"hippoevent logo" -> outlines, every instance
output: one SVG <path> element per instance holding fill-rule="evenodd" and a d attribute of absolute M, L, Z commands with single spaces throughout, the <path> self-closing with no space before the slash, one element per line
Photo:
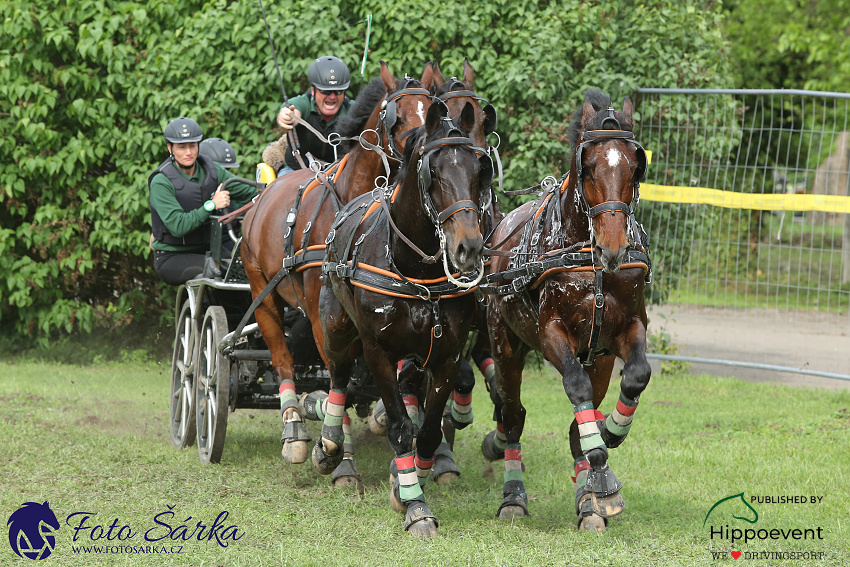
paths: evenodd
<path fill-rule="evenodd" d="M 164 510 L 154 514 L 150 521 L 140 525 L 131 525 L 116 517 L 106 521 L 100 521 L 96 512 L 82 511 L 72 512 L 65 517 L 63 530 L 71 540 L 70 553 L 79 555 L 100 554 L 180 554 L 185 552 L 189 546 L 201 544 L 217 545 L 224 548 L 241 539 L 246 534 L 237 525 L 228 521 L 229 512 L 223 509 L 212 522 L 177 513 L 172 504 Z M 41 560 L 50 556 L 56 548 L 56 533 L 62 525 L 48 503 L 25 502 L 20 508 L 11 514 L 7 523 L 9 530 L 9 542 L 13 551 L 22 558 Z"/>
<path fill-rule="evenodd" d="M 55 539 L 54 532 L 59 529 L 60 525 L 48 502 L 41 504 L 34 502 L 26 502 L 17 510 L 11 514 L 7 523 L 9 530 L 9 541 L 12 549 L 19 557 L 35 560 L 41 560 L 50 556 L 55 546 Z"/>
<path fill-rule="evenodd" d="M 734 548 L 754 542 L 820 541 L 824 539 L 823 527 L 804 527 L 788 526 L 776 527 L 759 524 L 760 516 L 756 506 L 779 504 L 784 505 L 820 505 L 825 497 L 814 495 L 767 495 L 746 497 L 744 491 L 720 499 L 710 507 L 703 521 L 703 527 L 708 529 L 708 534 L 712 544 L 721 542 L 728 551 L 710 551 L 713 559 L 754 559 L 758 560 L 805 559 L 821 559 L 826 552 L 813 550 L 805 551 L 742 551 Z"/>

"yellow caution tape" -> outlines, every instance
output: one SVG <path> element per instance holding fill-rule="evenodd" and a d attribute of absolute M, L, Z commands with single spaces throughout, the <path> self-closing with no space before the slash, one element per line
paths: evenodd
<path fill-rule="evenodd" d="M 818 194 L 772 194 L 744 193 L 699 187 L 666 186 L 651 184 L 640 184 L 640 195 L 642 200 L 675 203 L 706 204 L 725 208 L 785 211 L 818 211 L 850 214 L 850 197 Z"/>

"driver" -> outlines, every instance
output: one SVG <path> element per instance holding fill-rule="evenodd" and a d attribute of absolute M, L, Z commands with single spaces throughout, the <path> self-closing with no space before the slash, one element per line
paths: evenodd
<path fill-rule="evenodd" d="M 256 193 L 255 187 L 244 183 L 235 182 L 228 185 L 228 190 L 222 190 L 221 182 L 235 176 L 209 157 L 199 154 L 199 144 L 204 136 L 200 127 L 192 118 L 182 117 L 170 121 L 163 132 L 169 155 L 148 178 L 150 200 L 155 272 L 165 283 L 179 285 L 203 273 L 206 255 L 210 248 L 210 216 L 231 205 L 231 198 L 237 207 L 250 201 Z"/>
<path fill-rule="evenodd" d="M 303 119 L 319 132 L 326 140 L 329 134 L 336 131 L 336 122 L 339 117 L 347 114 L 353 101 L 344 95 L 350 84 L 350 72 L 345 63 L 335 56 L 323 56 L 313 62 L 308 71 L 308 79 L 311 84 L 310 89 L 303 94 L 289 99 L 289 106 L 282 105 L 277 118 L 278 125 L 288 131 L 294 128 L 298 138 L 301 154 L 305 164 L 309 166 L 309 157 L 325 162 L 332 162 L 336 159 L 333 147 L 321 140 L 303 125 L 295 125 L 293 115 Z M 287 146 L 282 162 L 274 165 L 278 176 L 302 168 L 294 154 L 291 147 Z"/>

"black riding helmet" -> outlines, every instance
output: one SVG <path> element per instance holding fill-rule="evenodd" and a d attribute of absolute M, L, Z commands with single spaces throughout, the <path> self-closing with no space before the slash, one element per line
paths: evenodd
<path fill-rule="evenodd" d="M 220 138 L 209 138 L 202 141 L 199 147 L 199 154 L 208 157 L 215 162 L 227 169 L 239 167 L 235 151 L 229 143 Z"/>
<path fill-rule="evenodd" d="M 311 65 L 308 71 L 308 80 L 314 87 L 324 90 L 344 90 L 348 89 L 350 82 L 350 73 L 348 68 L 344 62 L 338 58 L 333 56 L 324 56 L 315 60 Z"/>
<path fill-rule="evenodd" d="M 190 118 L 185 117 L 181 117 L 173 120 L 167 125 L 163 133 L 166 140 L 172 143 L 183 143 L 200 142 L 203 138 L 203 134 L 201 129 L 197 122 Z"/>

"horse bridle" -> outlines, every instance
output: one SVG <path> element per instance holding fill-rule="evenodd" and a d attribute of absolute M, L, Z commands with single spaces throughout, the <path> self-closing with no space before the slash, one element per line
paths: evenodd
<path fill-rule="evenodd" d="M 393 92 L 386 95 L 381 103 L 381 111 L 379 117 L 379 129 L 383 129 L 387 136 L 389 152 L 389 157 L 399 162 L 403 161 L 403 155 L 396 143 L 392 131 L 398 119 L 397 112 L 397 100 L 406 95 L 422 95 L 431 97 L 430 91 L 420 86 L 410 86 L 413 85 L 420 85 L 418 81 L 408 76 L 405 76 L 405 81 L 401 88 Z"/>
<path fill-rule="evenodd" d="M 575 150 L 577 188 L 580 196 L 582 209 L 590 220 L 605 212 L 613 214 L 620 212 L 632 218 L 640 201 L 639 186 L 645 175 L 647 166 L 647 157 L 644 149 L 634 138 L 634 133 L 620 129 L 620 124 L 613 116 L 613 108 L 608 108 L 609 116 L 603 120 L 603 127 L 607 121 L 612 121 L 617 125 L 618 130 L 595 130 L 582 132 L 580 142 Z M 607 141 L 620 138 L 635 146 L 637 155 L 638 165 L 634 175 L 634 190 L 632 200 L 628 203 L 621 201 L 607 201 L 591 207 L 587 198 L 583 180 L 583 151 L 587 146 Z"/>
<path fill-rule="evenodd" d="M 452 128 L 446 136 L 423 145 L 418 150 L 420 157 L 417 165 L 418 173 L 418 183 L 423 205 L 429 218 L 435 225 L 439 231 L 443 223 L 454 214 L 462 210 L 472 210 L 480 219 L 486 207 L 468 200 L 458 201 L 441 212 L 438 212 L 430 195 L 430 188 L 432 184 L 432 179 L 430 169 L 430 158 L 434 153 L 447 146 L 461 146 L 468 147 L 478 155 L 484 174 L 488 171 L 492 171 L 492 164 L 489 157 L 484 149 L 476 146 L 470 138 L 463 135 L 459 129 Z M 483 185 L 479 175 L 479 186 Z M 486 157 L 488 162 L 483 161 Z"/>

